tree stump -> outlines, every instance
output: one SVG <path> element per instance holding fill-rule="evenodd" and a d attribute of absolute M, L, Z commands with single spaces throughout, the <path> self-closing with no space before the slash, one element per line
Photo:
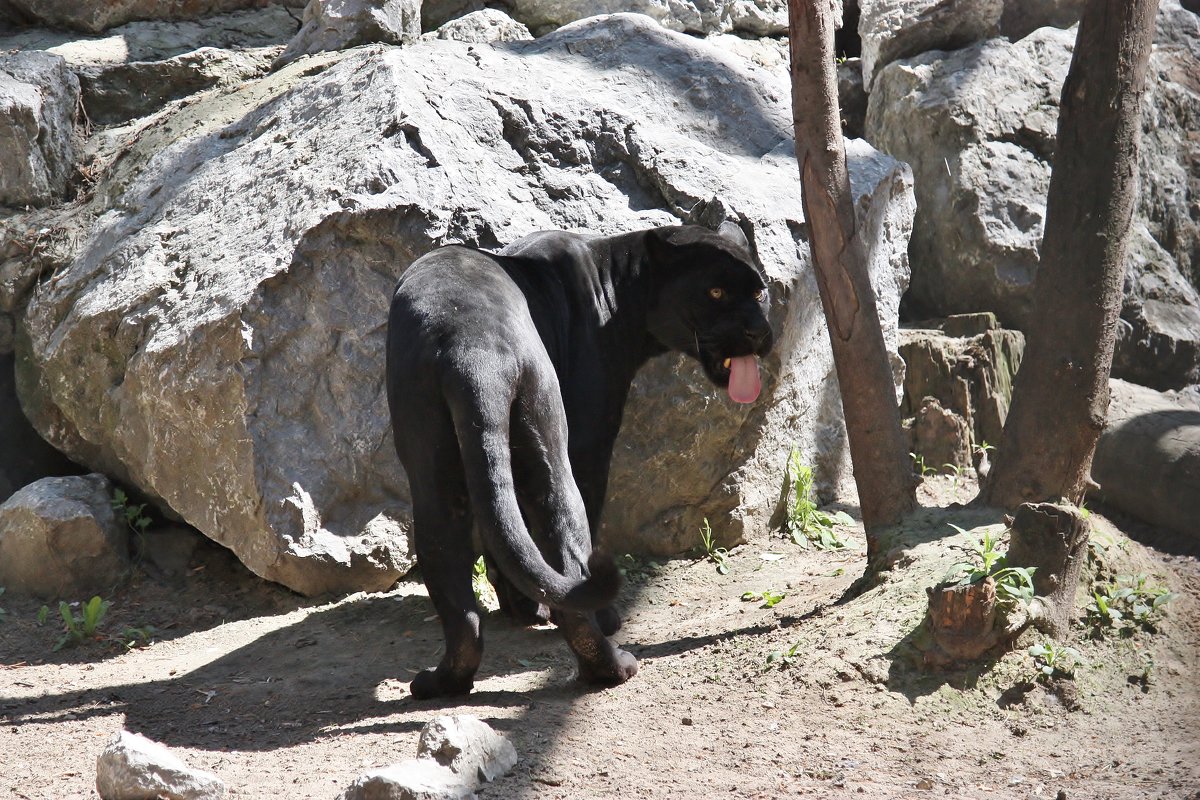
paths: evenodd
<path fill-rule="evenodd" d="M 1031 611 L 1034 625 L 1056 639 L 1067 635 L 1074 611 L 1075 595 L 1083 564 L 1091 526 L 1081 511 L 1073 506 L 1047 503 L 1032 504 L 1026 503 L 1019 507 L 1012 521 L 1010 545 L 1006 559 L 1009 566 L 1036 567 L 1033 577 L 1036 599 Z"/>
<path fill-rule="evenodd" d="M 927 589 L 929 604 L 927 623 L 934 645 L 924 652 L 925 663 L 932 666 L 946 666 L 955 662 L 975 660 L 1001 642 L 1001 633 L 996 630 L 997 613 L 995 580 L 989 577 L 973 584 L 931 587 Z"/>

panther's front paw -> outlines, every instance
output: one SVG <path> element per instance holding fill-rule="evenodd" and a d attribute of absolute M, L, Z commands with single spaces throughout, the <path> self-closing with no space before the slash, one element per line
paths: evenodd
<path fill-rule="evenodd" d="M 428 699 L 438 697 L 469 694 L 473 687 L 473 680 L 469 678 L 465 679 L 456 679 L 440 670 L 431 668 L 421 671 L 410 684 L 410 694 L 417 699 Z"/>
<path fill-rule="evenodd" d="M 612 662 L 599 665 L 580 663 L 579 679 L 585 683 L 603 686 L 615 686 L 623 683 L 635 676 L 638 670 L 638 663 L 636 658 L 630 653 L 615 647 Z"/>

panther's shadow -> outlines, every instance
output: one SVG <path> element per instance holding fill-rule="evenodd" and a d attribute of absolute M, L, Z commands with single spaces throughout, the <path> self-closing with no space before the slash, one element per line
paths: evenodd
<path fill-rule="evenodd" d="M 168 745 L 208 749 L 270 750 L 310 741 L 332 731 L 411 732 L 448 706 L 528 706 L 532 699 L 560 694 L 576 696 L 583 690 L 573 678 L 574 661 L 557 630 L 516 628 L 492 614 L 486 621 L 487 648 L 476 686 L 494 676 L 551 669 L 544 687 L 510 692 L 480 687 L 468 697 L 441 701 L 417 701 L 408 694 L 407 684 L 417 670 L 437 663 L 443 649 L 441 630 L 426 596 L 369 596 L 312 613 L 290 625 L 276 629 L 193 670 L 161 679 L 104 686 L 0 703 L 0 718 L 9 726 L 124 714 L 126 728 Z M 179 639 L 174 646 L 187 646 L 187 639 Z"/>

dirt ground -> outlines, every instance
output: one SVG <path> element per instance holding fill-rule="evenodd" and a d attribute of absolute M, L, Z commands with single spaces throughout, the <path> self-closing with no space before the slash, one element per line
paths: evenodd
<path fill-rule="evenodd" d="M 0 597 L 0 798 L 95 798 L 95 757 L 122 726 L 166 744 L 192 765 L 221 775 L 234 797 L 333 799 L 363 771 L 413 757 L 420 728 L 435 715 L 475 714 L 511 738 L 521 759 L 513 773 L 480 791 L 487 798 L 771 797 L 958 798 L 1200 798 L 1200 605 L 1200 569 L 1193 544 L 1150 533 L 1157 550 L 1129 542 L 1097 516 L 1113 568 L 1141 571 L 1178 592 L 1157 632 L 1092 639 L 1080 628 L 1073 643 L 1084 656 L 1068 694 L 1026 684 L 1035 668 L 1025 649 L 1039 637 L 1029 632 L 1012 651 L 972 671 L 930 673 L 917 667 L 910 637 L 925 610 L 922 569 L 937 571 L 953 561 L 946 521 L 980 523 L 965 511 L 928 511 L 889 581 L 847 604 L 836 602 L 863 568 L 863 546 L 835 552 L 802 549 L 780 537 L 736 547 L 724 576 L 710 560 L 627 561 L 626 626 L 616 637 L 640 659 L 640 674 L 620 688 L 589 692 L 574 681 L 574 661 L 553 628 L 518 629 L 491 615 L 487 620 L 485 661 L 472 696 L 456 702 L 417 702 L 407 694 L 407 680 L 439 658 L 440 630 L 418 578 L 387 592 L 316 603 L 260 581 L 214 544 L 198 546 L 184 571 L 172 576 L 148 563 L 111 596 L 102 639 L 52 651 L 62 629 L 55 616 L 39 625 L 37 601 Z M 927 483 L 924 501 L 967 499 L 971 489 L 940 478 Z M 118 639 L 125 627 L 154 627 L 151 643 L 128 650 Z M 743 592 L 786 591 L 774 608 L 741 599 Z"/>

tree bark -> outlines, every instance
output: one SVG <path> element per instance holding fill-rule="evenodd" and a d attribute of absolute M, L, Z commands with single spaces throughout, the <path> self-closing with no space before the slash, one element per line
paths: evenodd
<path fill-rule="evenodd" d="M 1027 331 L 1026 357 L 1017 375 L 1010 414 L 980 499 L 989 504 L 1012 508 L 1024 502 L 1065 499 L 1077 506 L 1083 500 L 1096 443 L 1103 429 L 1109 401 L 1108 388 L 1126 265 L 1127 238 L 1136 192 L 1137 155 L 1140 138 L 1140 112 L 1158 0 L 1089 0 L 1083 12 L 1070 69 L 1062 92 L 1055 158 L 1050 185 L 1040 267 L 1034 285 L 1035 318 Z"/>
<path fill-rule="evenodd" d="M 1035 600 L 1031 612 L 1034 624 L 1052 637 L 1060 639 L 1067 635 L 1074 613 L 1075 597 L 1085 557 L 1090 528 L 1087 518 L 1075 507 L 1044 503 L 1021 505 L 1014 516 L 1011 526 L 1011 542 L 1006 558 L 1009 564 L 1036 568 L 1033 577 Z"/>
<path fill-rule="evenodd" d="M 829 332 L 849 439 L 851 459 L 867 536 L 869 560 L 877 553 L 877 538 L 872 532 L 897 522 L 915 506 L 915 486 L 902 433 L 890 366 L 868 270 L 865 248 L 858 235 L 841 131 L 833 41 L 835 22 L 831 0 L 788 0 L 794 133 L 802 186 L 802 197 L 819 292 Z"/>

